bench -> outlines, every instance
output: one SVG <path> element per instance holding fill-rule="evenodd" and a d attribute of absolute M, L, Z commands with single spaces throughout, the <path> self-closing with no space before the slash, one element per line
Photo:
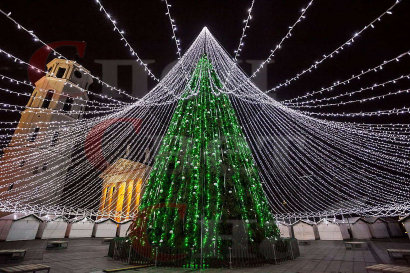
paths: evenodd
<path fill-rule="evenodd" d="M 410 262 L 410 249 L 387 249 L 387 252 L 390 258 L 395 259 L 405 259 L 409 264 Z"/>
<path fill-rule="evenodd" d="M 0 268 L 0 272 L 11 273 L 17 273 L 34 272 L 43 271 L 47 270 L 47 272 L 50 272 L 51 267 L 46 265 L 38 264 L 28 264 L 26 265 L 21 265 L 8 267 Z"/>
<path fill-rule="evenodd" d="M 109 242 L 113 241 L 114 238 L 103 238 L 103 241 L 101 242 L 106 243 L 111 243 Z"/>
<path fill-rule="evenodd" d="M 152 266 L 151 264 L 149 264 L 145 265 L 131 266 L 127 267 L 114 269 L 107 269 L 103 270 L 103 272 L 110 273 L 114 272 L 118 272 L 130 270 L 140 269 Z"/>
<path fill-rule="evenodd" d="M 26 253 L 26 249 L 8 249 L 4 250 L 0 250 L 0 258 L 1 256 L 0 262 L 6 263 L 7 262 L 11 260 L 20 260 L 24 259 Z"/>
<path fill-rule="evenodd" d="M 361 248 L 362 248 L 362 246 L 366 245 L 367 247 L 367 243 L 365 242 L 345 242 L 345 245 L 346 249 Z"/>
<path fill-rule="evenodd" d="M 375 264 L 377 265 L 367 266 L 366 268 L 367 272 L 373 271 L 377 272 L 381 272 L 400 273 L 410 273 L 410 267 L 404 266 L 398 266 L 390 264 Z"/>
<path fill-rule="evenodd" d="M 46 249 L 66 249 L 68 246 L 68 241 L 49 241 L 48 243 L 47 241 L 47 245 Z"/>

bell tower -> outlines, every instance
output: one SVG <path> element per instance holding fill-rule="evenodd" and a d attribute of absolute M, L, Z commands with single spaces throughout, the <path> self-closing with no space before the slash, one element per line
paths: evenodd
<path fill-rule="evenodd" d="M 57 204 L 61 196 L 65 181 L 65 177 L 71 162 L 71 156 L 74 143 L 66 141 L 76 139 L 75 135 L 80 133 L 70 129 L 70 124 L 74 125 L 77 120 L 81 119 L 88 99 L 87 90 L 93 81 L 88 71 L 73 61 L 61 59 L 55 59 L 47 64 L 47 74 L 38 80 L 35 84 L 35 88 L 27 104 L 9 144 L 0 160 L 0 201 L 10 200 L 37 205 L 43 204 L 50 205 Z"/>

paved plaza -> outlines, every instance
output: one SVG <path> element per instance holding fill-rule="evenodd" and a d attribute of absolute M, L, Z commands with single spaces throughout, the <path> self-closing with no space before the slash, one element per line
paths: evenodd
<path fill-rule="evenodd" d="M 342 241 L 313 241 L 308 245 L 300 245 L 301 256 L 292 261 L 288 261 L 275 265 L 268 265 L 256 268 L 228 269 L 207 269 L 202 271 L 209 272 L 317 272 L 366 272 L 365 267 L 377 263 L 393 263 L 389 258 L 386 252 L 386 248 L 405 248 L 410 249 L 410 240 L 406 239 L 388 239 L 384 240 L 376 240 L 368 241 L 368 248 L 351 250 L 346 250 Z M 99 273 L 106 269 L 112 269 L 126 267 L 126 264 L 113 260 L 106 256 L 108 251 L 108 244 L 102 242 L 102 239 L 67 239 L 69 242 L 68 249 L 56 250 L 46 250 L 47 240 L 22 241 L 16 242 L 0 242 L 0 249 L 23 248 L 28 249 L 23 264 L 38 263 L 49 265 L 52 267 L 51 273 Z M 121 271 L 125 272 L 199 272 L 199 270 L 172 268 L 158 268 L 152 267 L 133 271 Z M 394 263 L 400 264 L 405 263 L 399 260 Z"/>

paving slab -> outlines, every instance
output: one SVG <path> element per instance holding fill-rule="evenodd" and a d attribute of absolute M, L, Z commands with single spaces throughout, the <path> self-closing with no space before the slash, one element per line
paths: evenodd
<path fill-rule="evenodd" d="M 310 245 L 300 246 L 300 250 L 301 256 L 294 260 L 281 262 L 280 264 L 272 265 L 267 264 L 261 267 L 229 269 L 212 269 L 200 270 L 177 268 L 155 268 L 155 267 L 139 269 L 138 271 L 130 270 L 127 272 L 172 273 L 170 272 L 183 273 L 191 272 L 228 273 L 246 273 L 258 272 L 267 273 L 283 272 L 290 273 L 294 272 L 311 273 L 323 273 L 338 272 L 357 273 L 366 272 L 365 267 L 374 264 L 379 260 L 391 262 L 386 251 L 387 248 L 410 248 L 410 241 L 407 239 L 389 239 L 387 240 L 379 240 L 369 241 L 370 249 L 364 249 L 346 250 L 343 241 L 312 241 Z M 69 245 L 67 249 L 61 250 L 46 250 L 47 240 L 17 241 L 19 242 L 0 242 L 0 249 L 21 248 L 27 249 L 27 254 L 22 264 L 37 263 L 51 265 L 51 273 L 101 273 L 103 269 L 109 269 L 125 267 L 128 265 L 114 260 L 106 256 L 108 252 L 109 244 L 102 244 L 102 239 L 87 238 L 85 239 L 69 239 Z"/>

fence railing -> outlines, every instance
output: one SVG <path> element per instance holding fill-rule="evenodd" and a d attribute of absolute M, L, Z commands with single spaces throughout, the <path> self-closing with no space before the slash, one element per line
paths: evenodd
<path fill-rule="evenodd" d="M 231 268 L 238 267 L 251 267 L 258 266 L 269 263 L 275 264 L 294 259 L 300 255 L 298 243 L 296 239 L 290 238 L 283 238 L 273 241 L 265 241 L 258 245 L 249 245 L 243 248 L 234 248 L 228 247 L 223 251 L 216 252 L 215 249 L 184 249 L 160 247 L 149 247 L 149 248 L 133 245 L 130 239 L 126 238 L 116 238 L 110 242 L 108 255 L 114 259 L 130 264 L 150 264 L 154 266 L 163 266 L 193 268 L 202 268 L 225 267 Z"/>

